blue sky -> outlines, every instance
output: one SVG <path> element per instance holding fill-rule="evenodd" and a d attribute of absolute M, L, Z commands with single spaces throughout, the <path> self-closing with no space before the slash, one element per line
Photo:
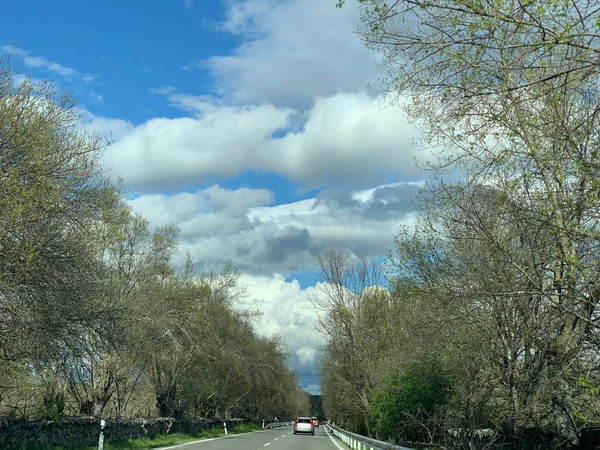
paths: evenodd
<path fill-rule="evenodd" d="M 84 119 L 82 128 L 112 135 L 113 142 L 103 157 L 109 174 L 122 177 L 131 195 L 128 201 L 155 225 L 176 222 L 182 229 L 181 254 L 189 250 L 200 268 L 217 268 L 221 260 L 230 258 L 241 271 L 252 301 L 265 313 L 256 329 L 263 334 L 280 333 L 289 344 L 291 366 L 301 374 L 301 385 L 310 392 L 319 392 L 315 364 L 322 337 L 314 329 L 315 314 L 308 298 L 319 293 L 315 268 L 316 257 L 330 246 L 341 246 L 360 256 L 381 257 L 387 253 L 400 226 L 415 223 L 412 201 L 423 176 L 412 159 L 427 160 L 431 155 L 416 152 L 414 143 L 420 137 L 398 106 L 385 105 L 385 97 L 366 88 L 381 75 L 376 63 L 379 57 L 364 47 L 353 33 L 360 23 L 356 2 L 349 2 L 342 10 L 335 8 L 336 0 L 137 0 L 100 2 L 24 0 L 4 4 L 0 43 L 6 51 L 12 41 L 13 64 L 25 73 L 68 87 L 79 100 Z"/>

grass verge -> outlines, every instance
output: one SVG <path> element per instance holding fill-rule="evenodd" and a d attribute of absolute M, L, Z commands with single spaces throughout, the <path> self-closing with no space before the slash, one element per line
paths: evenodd
<path fill-rule="evenodd" d="M 140 450 L 147 450 L 162 447 L 186 443 L 198 440 L 224 436 L 224 430 L 220 427 L 216 427 L 199 433 L 190 434 L 176 433 L 165 435 L 158 435 L 153 438 L 147 438 L 131 439 L 114 443 L 104 442 L 104 450 L 129 450 L 133 449 Z M 51 447 L 34 445 L 19 447 L 11 450 L 97 450 L 99 446 L 77 447 L 64 447 L 66 446 Z M 237 434 L 261 430 L 263 428 L 253 422 L 239 425 L 228 430 L 228 434 Z"/>

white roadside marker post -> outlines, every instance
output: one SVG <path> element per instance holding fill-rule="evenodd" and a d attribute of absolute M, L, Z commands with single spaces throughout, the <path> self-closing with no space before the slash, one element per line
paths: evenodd
<path fill-rule="evenodd" d="M 106 420 L 102 419 L 100 421 L 100 429 L 101 427 L 99 438 L 98 450 L 103 450 L 104 442 L 104 433 L 105 421 Z"/>
<path fill-rule="evenodd" d="M 265 427 L 265 421 L 263 418 L 262 425 L 263 430 Z"/>
<path fill-rule="evenodd" d="M 226 436 L 228 434 L 227 429 L 226 422 L 223 423 L 224 428 L 224 432 Z"/>

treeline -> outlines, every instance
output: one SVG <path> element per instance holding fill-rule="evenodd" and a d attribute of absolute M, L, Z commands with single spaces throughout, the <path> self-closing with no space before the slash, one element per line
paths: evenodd
<path fill-rule="evenodd" d="M 329 338 L 321 368 L 324 400 L 327 416 L 357 431 L 389 440 L 450 446 L 450 437 L 463 437 L 464 446 L 513 444 L 524 449 L 528 439 L 548 448 L 566 448 L 580 444 L 585 428 L 597 427 L 600 420 L 600 276 L 600 113 L 597 1 L 401 1 L 390 4 L 377 0 L 364 0 L 362 36 L 366 44 L 382 54 L 389 78 L 383 86 L 396 96 L 405 96 L 409 116 L 417 120 L 425 136 L 421 144 L 430 155 L 429 178 L 417 204 L 421 216 L 413 231 L 402 230 L 386 267 L 367 261 L 355 261 L 342 251 L 330 251 L 320 262 L 324 284 L 322 295 L 315 302 L 327 312 L 322 326 Z"/>
<path fill-rule="evenodd" d="M 151 230 L 147 220 L 133 213 L 125 203 L 121 185 L 110 181 L 100 163 L 103 144 L 99 137 L 79 131 L 80 117 L 73 99 L 50 84 L 22 80 L 3 59 L 0 68 L 0 415 L 31 418 L 55 418 L 66 415 L 87 415 L 122 418 L 147 416 L 271 419 L 275 416 L 289 418 L 310 408 L 307 395 L 298 389 L 295 376 L 288 368 L 284 344 L 280 339 L 260 337 L 254 332 L 252 322 L 258 311 L 242 311 L 235 304 L 244 291 L 238 286 L 239 273 L 227 263 L 221 271 L 195 275 L 190 257 L 181 268 L 169 263 L 177 248 L 180 232 L 174 225 Z"/>

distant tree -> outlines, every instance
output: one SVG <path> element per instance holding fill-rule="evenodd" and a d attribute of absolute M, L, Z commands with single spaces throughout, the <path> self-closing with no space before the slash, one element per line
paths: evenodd
<path fill-rule="evenodd" d="M 322 399 L 322 395 L 316 395 L 310 394 L 310 415 L 317 417 L 321 421 L 325 419 L 325 414 L 323 410 Z"/>
<path fill-rule="evenodd" d="M 319 293 L 311 299 L 314 307 L 322 312 L 319 318 L 319 327 L 328 339 L 324 348 L 320 369 L 321 386 L 323 391 L 325 412 L 340 423 L 344 422 L 357 431 L 369 433 L 370 429 L 369 408 L 369 392 L 377 378 L 376 362 L 382 359 L 382 353 L 396 342 L 398 335 L 394 335 L 392 324 L 394 317 L 387 313 L 391 311 L 390 298 L 384 286 L 386 282 L 382 264 L 371 260 L 355 258 L 347 251 L 340 249 L 329 249 L 318 261 L 321 278 Z"/>

